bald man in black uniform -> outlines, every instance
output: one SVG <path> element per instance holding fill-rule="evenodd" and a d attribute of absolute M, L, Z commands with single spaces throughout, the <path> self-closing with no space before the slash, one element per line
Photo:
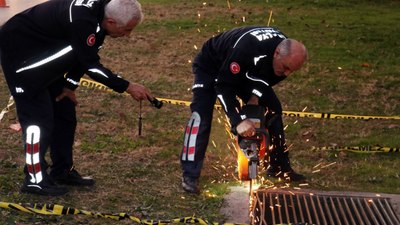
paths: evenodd
<path fill-rule="evenodd" d="M 291 167 L 285 140 L 282 118 L 282 106 L 272 87 L 283 80 L 293 72 L 301 68 L 307 57 L 307 50 L 303 44 L 293 39 L 289 39 L 280 30 L 270 27 L 250 26 L 233 29 L 222 33 L 206 41 L 193 63 L 194 83 L 192 88 L 193 94 L 191 106 L 192 114 L 185 130 L 184 144 L 180 159 L 183 171 L 182 186 L 185 191 L 192 193 L 199 193 L 199 179 L 209 139 L 213 114 L 213 108 L 217 98 L 229 119 L 233 133 L 245 137 L 254 136 L 255 128 L 254 123 L 248 119 L 242 111 L 237 96 L 246 104 L 261 105 L 267 109 L 266 119 L 275 118 L 268 128 L 273 148 L 269 155 L 269 164 L 267 172 L 269 176 L 278 177 L 292 181 L 305 180 L 304 176 L 295 172 Z"/>

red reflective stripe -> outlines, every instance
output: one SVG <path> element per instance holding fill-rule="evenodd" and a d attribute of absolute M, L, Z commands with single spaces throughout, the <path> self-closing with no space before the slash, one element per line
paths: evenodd
<path fill-rule="evenodd" d="M 191 155 L 195 153 L 195 146 L 191 146 L 193 147 L 189 147 L 189 155 Z"/>
<path fill-rule="evenodd" d="M 28 171 L 31 175 L 33 172 L 33 166 L 31 165 L 27 165 Z"/>
<path fill-rule="evenodd" d="M 35 143 L 37 144 L 33 144 L 33 154 L 38 153 L 39 153 L 39 143 Z"/>
<path fill-rule="evenodd" d="M 193 135 L 197 135 L 198 131 L 199 131 L 199 127 L 193 127 L 192 130 L 191 134 Z"/>

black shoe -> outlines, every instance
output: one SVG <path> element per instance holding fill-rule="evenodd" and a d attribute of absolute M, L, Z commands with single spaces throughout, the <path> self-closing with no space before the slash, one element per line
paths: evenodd
<path fill-rule="evenodd" d="M 57 185 L 50 181 L 46 181 L 44 180 L 38 184 L 32 183 L 30 182 L 28 178 L 26 178 L 22 187 L 21 188 L 21 192 L 24 193 L 41 195 L 48 196 L 60 196 L 65 195 L 68 191 L 68 189 L 64 187 L 60 186 Z"/>
<path fill-rule="evenodd" d="M 301 182 L 306 180 L 306 177 L 304 175 L 297 173 L 293 170 L 286 172 L 284 172 L 284 178 L 289 181 L 297 182 Z"/>
<path fill-rule="evenodd" d="M 96 183 L 95 182 L 91 177 L 82 177 L 73 166 L 71 169 L 71 170 L 66 172 L 62 174 L 56 174 L 58 175 L 52 174 L 50 172 L 51 177 L 53 178 L 56 183 L 60 184 L 76 186 L 92 186 Z"/>
<path fill-rule="evenodd" d="M 278 167 L 274 166 L 269 166 L 267 169 L 267 175 L 268 177 L 279 178 L 284 180 L 287 182 L 298 182 L 305 181 L 306 179 L 306 177 L 304 175 L 297 173 L 291 168 L 286 169 L 282 170 Z"/>
<path fill-rule="evenodd" d="M 199 194 L 200 192 L 199 186 L 199 182 L 198 178 L 194 178 L 185 176 L 182 179 L 182 187 L 186 192 L 195 194 Z"/>

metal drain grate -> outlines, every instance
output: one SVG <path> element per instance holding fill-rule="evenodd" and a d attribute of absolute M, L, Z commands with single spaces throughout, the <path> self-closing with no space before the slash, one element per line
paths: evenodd
<path fill-rule="evenodd" d="M 400 222 L 394 211 L 389 198 L 378 197 L 343 196 L 305 193 L 298 193 L 285 191 L 285 193 L 268 190 L 258 190 L 253 192 L 251 200 L 250 219 L 252 224 L 272 225 L 277 224 L 302 224 L 306 223 L 320 225 L 398 225 Z"/>

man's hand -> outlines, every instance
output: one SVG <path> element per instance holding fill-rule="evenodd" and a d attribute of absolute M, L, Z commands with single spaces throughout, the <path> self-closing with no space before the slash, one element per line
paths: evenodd
<path fill-rule="evenodd" d="M 245 137 L 250 137 L 254 135 L 255 135 L 255 123 L 248 119 L 245 119 L 237 125 L 236 130 L 239 135 Z"/>
<path fill-rule="evenodd" d="M 58 96 L 56 98 L 56 102 L 60 101 L 61 100 L 65 97 L 69 98 L 75 105 L 78 105 L 78 100 L 77 102 L 76 96 L 74 91 L 67 88 L 63 88 L 63 89 L 62 93 Z"/>
<path fill-rule="evenodd" d="M 251 95 L 250 99 L 248 100 L 247 105 L 258 105 L 259 103 L 259 97 L 258 97 L 255 95 Z"/>
<path fill-rule="evenodd" d="M 135 83 L 130 83 L 126 91 L 128 93 L 136 100 L 138 101 L 142 100 L 153 99 L 149 89 L 142 85 Z"/>

